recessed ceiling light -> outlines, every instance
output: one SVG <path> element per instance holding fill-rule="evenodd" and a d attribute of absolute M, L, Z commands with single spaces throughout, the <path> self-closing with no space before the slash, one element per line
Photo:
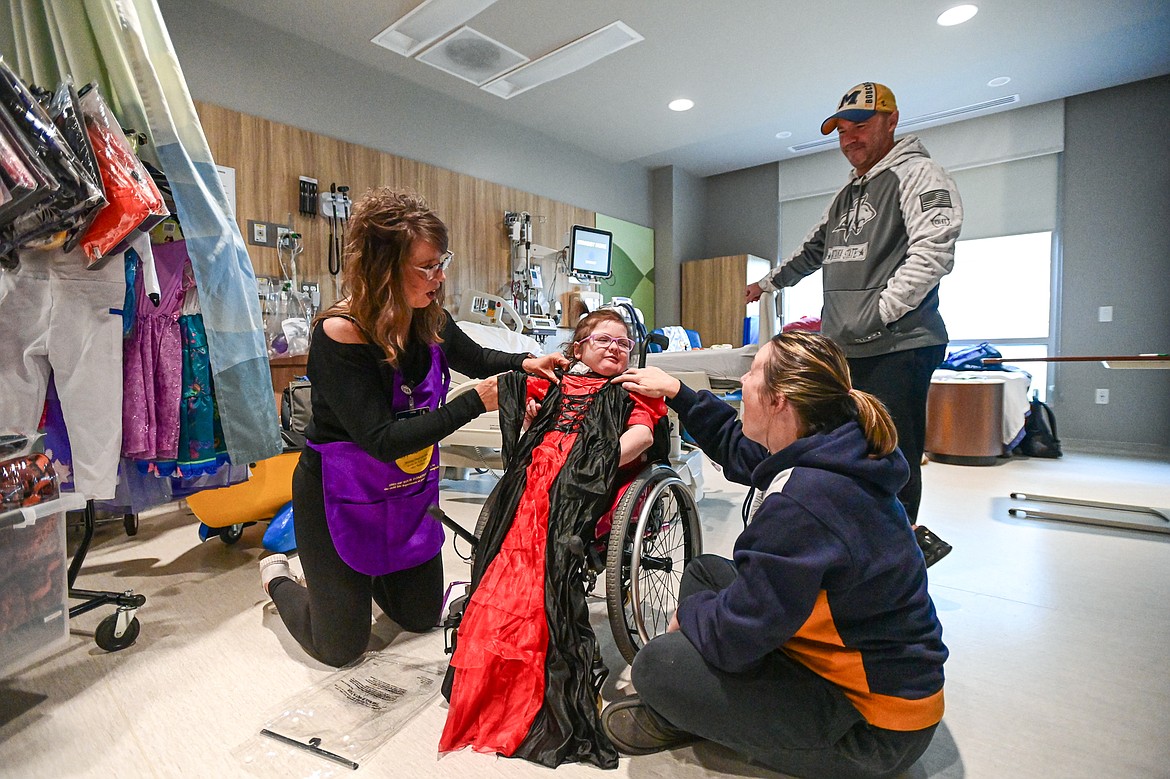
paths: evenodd
<path fill-rule="evenodd" d="M 970 4 L 966 4 L 953 7 L 943 12 L 937 19 L 937 23 L 942 26 L 952 26 L 960 24 L 967 21 L 976 15 L 978 10 L 977 6 Z"/>
<path fill-rule="evenodd" d="M 783 131 L 776 133 L 775 137 L 778 139 L 786 139 L 792 136 L 792 133 L 788 131 Z"/>
<path fill-rule="evenodd" d="M 668 108 L 673 111 L 680 112 L 690 110 L 694 105 L 694 101 L 686 98 L 681 98 L 672 101 L 668 104 Z"/>
<path fill-rule="evenodd" d="M 1011 81 L 1011 78 L 1006 76 L 1000 76 L 1002 77 L 997 77 L 990 80 L 987 85 L 990 87 L 998 87 L 1003 86 L 1007 84 Z"/>

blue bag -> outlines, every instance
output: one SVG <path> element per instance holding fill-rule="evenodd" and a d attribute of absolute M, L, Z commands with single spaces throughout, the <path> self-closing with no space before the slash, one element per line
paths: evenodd
<path fill-rule="evenodd" d="M 976 345 L 962 348 L 949 353 L 939 367 L 944 369 L 957 370 L 1003 370 L 1002 364 L 985 365 L 982 361 L 986 358 L 1002 358 L 1001 353 L 986 341 Z"/>

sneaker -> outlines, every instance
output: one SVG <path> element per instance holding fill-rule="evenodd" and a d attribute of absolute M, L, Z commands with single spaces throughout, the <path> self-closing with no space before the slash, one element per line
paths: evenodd
<path fill-rule="evenodd" d="M 696 736 L 673 727 L 642 702 L 639 695 L 633 694 L 613 702 L 602 711 L 601 724 L 605 733 L 621 753 L 627 755 L 647 755 L 693 743 L 698 740 Z"/>
<path fill-rule="evenodd" d="M 266 595 L 269 595 L 269 587 L 272 581 L 277 578 L 284 577 L 297 580 L 291 569 L 287 556 L 283 554 L 274 554 L 260 559 L 259 564 L 262 586 Z"/>
<path fill-rule="evenodd" d="M 952 546 L 939 538 L 925 526 L 917 525 L 914 532 L 918 544 L 923 554 L 927 568 L 940 560 L 952 551 Z"/>

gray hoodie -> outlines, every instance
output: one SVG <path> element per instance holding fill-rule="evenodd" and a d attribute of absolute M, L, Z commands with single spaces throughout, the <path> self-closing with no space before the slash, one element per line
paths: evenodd
<path fill-rule="evenodd" d="M 792 285 L 821 267 L 824 271 L 824 303 L 821 330 L 840 344 L 849 358 L 866 357 L 948 343 L 948 335 L 938 309 L 938 283 L 953 268 L 954 248 L 963 220 L 962 204 L 954 182 L 948 173 L 932 160 L 917 136 L 905 136 L 866 175 L 855 177 L 839 192 L 800 248 L 758 282 L 765 292 Z"/>

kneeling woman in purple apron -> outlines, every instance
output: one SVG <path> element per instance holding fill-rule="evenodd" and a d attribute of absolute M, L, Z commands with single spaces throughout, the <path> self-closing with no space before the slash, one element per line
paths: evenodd
<path fill-rule="evenodd" d="M 553 368 L 568 363 L 560 353 L 539 358 L 482 348 L 462 332 L 442 306 L 445 272 L 451 260 L 447 228 L 419 195 L 382 188 L 370 191 L 355 204 L 348 233 L 343 274 L 346 296 L 316 319 L 307 365 L 313 416 L 306 430 L 307 442 L 293 476 L 293 500 L 298 552 L 305 576 L 305 587 L 293 579 L 286 560 L 277 555 L 261 560 L 262 582 L 290 633 L 310 655 L 331 666 L 344 666 L 364 653 L 370 635 L 371 597 L 393 621 L 412 633 L 431 629 L 439 619 L 443 596 L 442 528 L 425 510 L 439 500 L 438 442 L 481 413 L 498 408 L 495 374 L 518 369 L 555 379 Z M 445 404 L 450 366 L 468 376 L 485 379 L 476 389 Z"/>

